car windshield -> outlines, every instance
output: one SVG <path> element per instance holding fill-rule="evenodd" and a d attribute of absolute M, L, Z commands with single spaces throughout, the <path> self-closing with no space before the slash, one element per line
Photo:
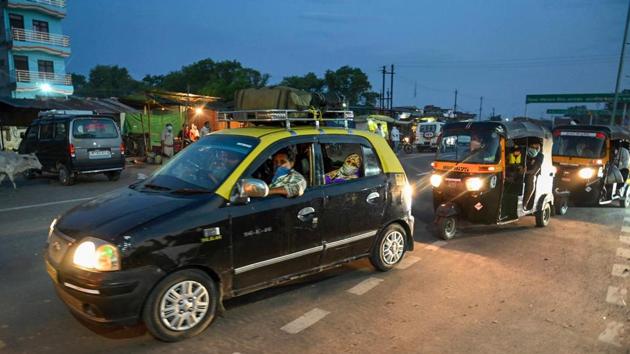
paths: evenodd
<path fill-rule="evenodd" d="M 259 143 L 258 139 L 250 137 L 230 135 L 221 135 L 214 134 L 205 137 L 187 147 L 179 153 L 169 162 L 157 171 L 141 185 L 146 189 L 169 191 L 193 191 L 210 192 L 214 191 Z"/>
<path fill-rule="evenodd" d="M 80 118 L 73 121 L 73 137 L 79 139 L 110 139 L 118 137 L 118 131 L 113 120 L 106 118 Z"/>
<path fill-rule="evenodd" d="M 435 132 L 436 130 L 436 126 L 435 124 L 432 124 L 428 125 L 420 125 L 419 128 L 420 128 L 419 131 L 422 132 Z"/>
<path fill-rule="evenodd" d="M 557 131 L 554 133 L 553 154 L 555 156 L 562 156 L 588 158 L 599 158 L 605 156 L 605 148 L 606 134 L 599 132 Z"/>
<path fill-rule="evenodd" d="M 494 131 L 466 129 L 468 130 L 445 131 L 443 135 L 437 150 L 436 160 L 441 161 L 491 164 L 496 163 L 500 160 L 500 135 Z"/>

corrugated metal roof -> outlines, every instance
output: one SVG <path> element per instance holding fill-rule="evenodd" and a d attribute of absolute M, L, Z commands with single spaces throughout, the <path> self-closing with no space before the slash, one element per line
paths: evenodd
<path fill-rule="evenodd" d="M 36 99 L 24 99 L 0 98 L 0 105 L 3 104 L 18 109 L 41 110 L 49 110 L 53 109 L 60 110 L 87 110 L 94 111 L 100 114 L 140 113 L 141 111 L 126 105 L 113 98 L 85 98 L 71 97 L 67 99 L 49 98 L 44 100 Z"/>

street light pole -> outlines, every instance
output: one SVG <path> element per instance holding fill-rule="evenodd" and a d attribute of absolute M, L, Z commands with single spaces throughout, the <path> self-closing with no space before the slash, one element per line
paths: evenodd
<path fill-rule="evenodd" d="M 479 115 L 478 120 L 481 121 L 482 119 L 482 114 L 483 100 L 483 96 L 480 97 L 480 102 Z"/>
<path fill-rule="evenodd" d="M 623 40 L 621 48 L 620 58 L 619 63 L 617 76 L 616 80 L 615 93 L 613 103 L 613 108 L 610 120 L 610 125 L 613 125 L 615 121 L 615 117 L 619 98 L 619 92 L 621 77 L 623 69 L 625 49 L 627 40 L 628 28 L 630 21 L 630 1 L 629 3 L 625 26 Z"/>

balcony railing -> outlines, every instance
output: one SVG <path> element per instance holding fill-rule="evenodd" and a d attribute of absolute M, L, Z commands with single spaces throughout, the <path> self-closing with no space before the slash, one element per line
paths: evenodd
<path fill-rule="evenodd" d="M 12 39 L 16 41 L 41 43 L 65 47 L 70 47 L 70 41 L 69 37 L 65 35 L 53 34 L 46 32 L 40 32 L 31 30 L 27 30 L 18 28 L 12 28 L 11 35 L 12 33 Z"/>
<path fill-rule="evenodd" d="M 67 74 L 58 74 L 46 72 L 31 71 L 23 70 L 15 70 L 15 76 L 16 82 L 25 83 L 45 83 L 57 85 L 63 85 L 68 86 L 72 85 L 71 75 Z"/>
<path fill-rule="evenodd" d="M 29 1 L 42 4 L 59 7 L 65 8 L 66 6 L 66 0 L 29 0 Z"/>

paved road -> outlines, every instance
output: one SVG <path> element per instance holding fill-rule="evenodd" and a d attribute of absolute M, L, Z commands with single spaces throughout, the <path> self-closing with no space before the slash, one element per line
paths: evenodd
<path fill-rule="evenodd" d="M 0 300 L 0 353 L 68 352 L 85 353 L 138 352 L 253 353 L 435 353 L 630 353 L 630 312 L 626 305 L 630 283 L 630 213 L 628 217 L 628 237 L 623 231 L 625 211 L 619 208 L 572 208 L 567 216 L 553 219 L 548 228 L 537 229 L 531 217 L 505 227 L 473 227 L 448 243 L 439 241 L 431 235 L 432 208 L 428 178 L 430 154 L 411 154 L 402 157 L 408 176 L 416 182 L 414 213 L 418 222 L 415 236 L 417 250 L 408 254 L 399 268 L 387 273 L 376 273 L 365 260 L 296 283 L 262 291 L 229 301 L 226 312 L 204 334 L 185 342 L 167 345 L 153 340 L 141 326 L 129 328 L 89 328 L 76 321 L 56 297 L 40 258 L 48 225 L 54 216 L 75 205 L 78 201 L 24 208 L 34 204 L 86 198 L 129 183 L 140 169 L 129 169 L 121 182 L 111 183 L 97 177 L 69 188 L 41 179 L 27 182 L 16 193 L 3 185 L 0 189 Z"/>

